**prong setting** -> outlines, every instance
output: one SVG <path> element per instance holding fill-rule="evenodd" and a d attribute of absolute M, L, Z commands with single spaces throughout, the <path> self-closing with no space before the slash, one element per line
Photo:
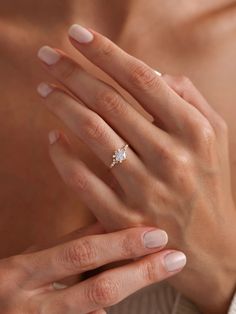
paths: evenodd
<path fill-rule="evenodd" d="M 126 144 L 121 148 L 117 149 L 114 153 L 112 157 L 113 157 L 112 164 L 111 162 L 110 168 L 111 168 L 117 164 L 121 163 L 125 160 L 127 159 L 127 152 L 128 144 Z"/>

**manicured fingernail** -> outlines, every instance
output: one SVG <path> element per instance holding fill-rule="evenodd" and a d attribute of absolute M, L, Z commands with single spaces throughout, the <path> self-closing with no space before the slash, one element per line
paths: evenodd
<path fill-rule="evenodd" d="M 68 286 L 61 283 L 56 282 L 52 282 L 54 283 L 52 284 L 54 289 L 57 290 L 59 290 L 67 288 Z"/>
<path fill-rule="evenodd" d="M 162 230 L 153 230 L 145 233 L 143 238 L 144 244 L 146 248 L 156 248 L 167 245 L 168 240 L 168 236 L 166 232 Z"/>
<path fill-rule="evenodd" d="M 53 90 L 53 88 L 49 85 L 43 82 L 39 84 L 37 88 L 37 92 L 44 98 L 46 98 Z"/>
<path fill-rule="evenodd" d="M 38 52 L 38 57 L 47 64 L 50 65 L 56 64 L 59 60 L 61 57 L 61 56 L 57 51 L 52 48 L 48 46 L 44 46 L 40 48 Z"/>
<path fill-rule="evenodd" d="M 158 76 L 162 76 L 163 75 L 159 72 L 155 70 L 154 70 Z"/>
<path fill-rule="evenodd" d="M 167 272 L 176 271 L 183 268 L 186 264 L 186 257 L 184 253 L 180 252 L 173 252 L 168 254 L 164 257 L 164 261 Z"/>
<path fill-rule="evenodd" d="M 85 28 L 80 25 L 76 24 L 75 24 L 71 26 L 68 33 L 69 33 L 69 36 L 80 43 L 88 43 L 92 41 L 94 36 L 93 35 L 92 33 Z"/>
<path fill-rule="evenodd" d="M 55 143 L 59 138 L 60 136 L 60 132 L 56 130 L 52 130 L 54 131 L 50 131 L 48 135 L 49 141 L 49 142 L 51 145 Z"/>

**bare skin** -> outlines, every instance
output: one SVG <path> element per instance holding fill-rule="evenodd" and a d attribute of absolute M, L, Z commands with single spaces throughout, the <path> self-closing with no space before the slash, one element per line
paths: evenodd
<path fill-rule="evenodd" d="M 4 205 L 3 212 L 3 224 L 5 232 L 2 236 L 6 242 L 6 234 L 11 224 L 11 232 L 5 248 L 2 252 L 3 256 L 14 253 L 30 244 L 28 239 L 35 243 L 40 239 L 47 240 L 76 227 L 80 224 L 85 224 L 89 217 L 79 217 L 81 210 L 77 199 L 63 184 L 58 182 L 58 177 L 47 156 L 47 151 L 45 143 L 46 134 L 49 128 L 62 125 L 52 117 L 48 117 L 46 111 L 36 104 L 39 100 L 34 92 L 34 83 L 39 80 L 45 80 L 45 73 L 35 66 L 34 52 L 41 44 L 45 44 L 45 39 L 36 31 L 26 38 L 34 38 L 34 42 L 29 42 L 31 54 L 27 55 L 28 51 L 16 35 L 16 30 L 13 29 L 12 36 L 8 34 L 3 49 L 4 61 L 2 67 L 7 69 L 1 73 L 2 78 L 1 91 L 3 103 L 8 105 L 2 107 L 5 114 L 1 116 L 3 120 L 1 124 L 3 137 L 3 155 L 2 168 L 6 175 L 1 176 L 4 187 L 1 191 Z M 233 83 L 235 79 L 233 44 L 234 25 L 230 22 L 234 13 L 234 5 L 229 10 L 224 9 L 225 3 L 219 4 L 220 10 L 215 12 L 216 7 L 206 6 L 197 10 L 191 6 L 184 6 L 179 14 L 164 6 L 152 16 L 153 9 L 145 15 L 139 13 L 140 5 L 136 3 L 122 27 L 118 29 L 118 24 L 106 31 L 106 27 L 98 23 L 92 23 L 88 15 L 82 19 L 83 23 L 102 32 L 130 53 L 145 61 L 154 68 L 159 68 L 162 72 L 181 73 L 190 77 L 198 88 L 204 93 L 211 104 L 226 121 L 229 127 L 231 153 L 233 157 L 234 149 L 234 110 L 233 106 L 235 97 Z M 56 34 L 51 27 L 50 44 L 58 47 L 77 57 L 60 34 L 56 43 Z M 20 50 L 25 54 L 25 63 L 13 53 Z M 84 154 L 84 159 L 91 155 L 78 145 L 78 152 Z M 22 36 L 28 32 L 28 26 L 22 25 Z M 11 27 L 11 21 L 8 17 L 8 24 L 5 19 L 3 27 Z M 232 178 L 234 178 L 234 161 L 231 156 Z M 29 67 L 25 67 L 26 61 L 32 57 L 32 62 Z M 149 25 L 147 21 L 157 21 L 156 27 Z M 9 134 L 15 135 L 16 141 L 9 141 Z M 33 78 L 30 84 L 26 81 L 31 73 Z M 131 30 L 137 32 L 129 39 Z M 14 215 L 19 215 L 19 219 L 11 220 Z M 8 92 L 14 88 L 14 97 Z M 8 57 L 9 62 L 13 62 L 14 67 L 6 62 Z M 9 180 L 9 172 L 15 175 Z M 11 46 L 12 42 L 16 44 L 18 49 Z M 13 154 L 13 158 L 9 158 L 6 154 Z M 22 178 L 25 183 L 19 182 L 18 178 Z M 70 24 L 78 20 L 78 14 L 76 20 L 72 19 Z M 25 81 L 21 78 L 24 70 Z M 177 25 L 173 32 L 172 25 Z M 168 20 L 168 26 L 163 22 Z M 60 29 L 64 31 L 65 24 Z M 45 183 L 49 186 L 45 190 Z M 162 42 L 167 38 L 171 40 Z M 9 81 L 14 77 L 13 83 Z M 25 194 L 26 189 L 30 194 Z M 150 37 L 148 29 L 151 29 Z M 16 97 L 18 91 L 20 97 Z M 38 183 L 35 185 L 36 177 Z"/>
<path fill-rule="evenodd" d="M 73 153 L 73 147 L 59 131 L 49 132 L 50 156 L 63 179 L 84 201 L 107 230 L 115 230 L 129 226 L 147 225 L 162 226 L 170 235 L 170 246 L 183 250 L 188 255 L 188 263 L 185 271 L 171 281 L 174 286 L 197 304 L 204 313 L 226 313 L 235 288 L 235 272 L 236 248 L 234 223 L 236 219 L 236 211 L 232 196 L 228 152 L 228 129 L 224 120 L 205 100 L 188 78 L 167 75 L 157 76 L 153 69 L 138 59 L 126 53 L 111 41 L 97 32 L 90 33 L 80 26 L 73 25 L 69 31 L 71 44 L 85 56 L 109 75 L 138 101 L 141 106 L 153 116 L 152 124 L 139 113 L 113 88 L 84 71 L 82 66 L 61 51 L 45 46 L 39 50 L 38 55 L 44 68 L 76 97 L 72 97 L 61 89 L 43 83 L 39 85 L 38 92 L 45 100 L 46 108 L 64 122 L 78 137 L 82 139 L 108 168 L 111 162 L 111 152 L 126 142 L 130 143 L 129 156 L 125 163 L 112 169 L 110 173 L 117 182 L 112 191 L 110 187 L 97 177 L 79 160 L 79 156 Z M 222 261 L 222 251 L 225 257 Z"/>

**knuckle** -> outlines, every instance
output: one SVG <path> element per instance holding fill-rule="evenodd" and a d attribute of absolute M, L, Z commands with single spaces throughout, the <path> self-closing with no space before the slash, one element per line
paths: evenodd
<path fill-rule="evenodd" d="M 153 151 L 153 156 L 158 156 L 158 158 L 160 161 L 161 162 L 165 162 L 169 160 L 172 156 L 172 153 L 170 149 L 169 150 L 169 145 L 161 145 L 159 141 L 155 139 L 152 143 Z M 172 146 L 173 148 L 173 144 L 171 142 Z"/>
<path fill-rule="evenodd" d="M 150 283 L 152 283 L 157 282 L 160 277 L 160 267 L 159 263 L 155 260 L 154 259 L 150 259 L 150 260 L 143 262 L 143 264 L 141 266 L 142 277 L 144 278 L 145 282 Z"/>
<path fill-rule="evenodd" d="M 209 122 L 203 122 L 200 127 L 199 132 L 200 141 L 205 145 L 210 145 L 214 143 L 216 136 L 213 128 L 210 124 Z"/>
<path fill-rule="evenodd" d="M 111 89 L 112 90 L 105 90 L 99 93 L 98 93 L 96 101 L 97 105 L 102 108 L 103 111 L 109 113 L 120 114 L 124 114 L 124 111 L 126 107 L 120 95 L 116 92 Z"/>
<path fill-rule="evenodd" d="M 220 116 L 219 115 L 217 120 L 216 118 L 216 128 L 220 133 L 225 134 L 227 135 L 228 133 L 228 125 L 224 119 Z"/>
<path fill-rule="evenodd" d="M 59 73 L 60 71 L 60 77 L 63 81 L 67 81 L 71 79 L 74 75 L 75 72 L 76 74 L 77 68 L 78 70 L 76 63 L 71 60 L 67 60 L 69 61 L 63 62 L 60 65 Z"/>
<path fill-rule="evenodd" d="M 180 150 L 173 158 L 173 168 L 184 172 L 190 170 L 192 166 L 192 159 L 190 153 L 189 153 L 186 151 L 182 151 Z"/>
<path fill-rule="evenodd" d="M 65 107 L 65 104 L 67 100 L 68 102 L 67 96 L 62 90 L 55 86 L 53 92 L 49 94 L 46 98 L 47 107 L 53 111 L 54 112 L 60 113 Z"/>
<path fill-rule="evenodd" d="M 179 152 L 172 160 L 172 166 L 171 164 L 173 178 L 175 183 L 178 186 L 182 188 L 182 190 L 189 191 L 191 191 L 192 186 L 191 183 L 190 185 L 193 172 L 194 172 L 193 161 L 189 153 L 185 152 Z"/>
<path fill-rule="evenodd" d="M 183 75 L 178 78 L 179 84 L 181 84 L 183 86 L 189 86 L 191 84 L 191 80 L 186 76 Z"/>
<path fill-rule="evenodd" d="M 188 89 L 192 84 L 191 80 L 187 77 L 182 75 L 180 76 L 178 76 L 174 77 L 173 84 L 176 91 L 180 93 L 181 92 L 184 90 Z"/>
<path fill-rule="evenodd" d="M 108 57 L 112 56 L 114 52 L 114 48 L 112 43 L 107 39 L 103 39 L 102 41 L 97 47 L 96 51 L 94 53 L 94 57 L 100 57 L 105 58 L 103 57 Z"/>
<path fill-rule="evenodd" d="M 135 257 L 137 255 L 134 243 L 134 239 L 133 239 L 132 235 L 127 235 L 122 239 L 121 244 L 121 251 L 122 257 L 126 258 L 129 257 Z"/>
<path fill-rule="evenodd" d="M 136 88 L 144 90 L 148 90 L 154 88 L 158 88 L 160 83 L 160 80 L 153 70 L 144 64 L 140 63 L 141 64 L 133 63 L 132 63 L 129 68 L 129 72 L 130 74 L 129 78 L 131 82 L 131 84 L 135 86 Z"/>
<path fill-rule="evenodd" d="M 105 128 L 105 124 L 103 120 L 98 116 L 92 115 L 84 121 L 83 130 L 86 136 L 93 140 L 100 141 L 103 143 L 105 138 L 107 137 L 107 134 Z"/>
<path fill-rule="evenodd" d="M 84 239 L 80 239 L 80 240 L 74 242 L 65 248 L 64 252 L 62 255 L 62 262 L 65 267 L 73 270 L 76 269 L 81 269 L 94 268 L 96 263 L 96 256 L 97 258 L 96 248 L 92 246 L 91 242 L 88 240 Z"/>
<path fill-rule="evenodd" d="M 83 171 L 79 171 L 78 169 L 69 169 L 64 175 L 64 180 L 67 185 L 75 190 L 79 190 L 86 191 L 88 187 L 88 182 L 87 178 L 83 173 Z"/>
<path fill-rule="evenodd" d="M 103 307 L 110 306 L 117 302 L 119 298 L 119 284 L 111 279 L 107 278 L 101 276 L 94 280 L 93 284 L 90 287 L 88 293 L 88 297 L 91 302 L 99 306 Z"/>
<path fill-rule="evenodd" d="M 113 45 L 109 40 L 105 40 L 101 46 L 100 51 L 101 54 L 106 56 L 107 57 L 112 55 L 114 51 Z"/>

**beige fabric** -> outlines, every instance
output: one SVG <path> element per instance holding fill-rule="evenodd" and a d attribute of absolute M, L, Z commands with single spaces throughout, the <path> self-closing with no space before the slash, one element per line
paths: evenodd
<path fill-rule="evenodd" d="M 228 314 L 236 314 L 236 292 L 235 294 L 230 307 L 229 312 Z"/>
<path fill-rule="evenodd" d="M 161 283 L 153 285 L 138 292 L 116 305 L 107 310 L 107 314 L 202 314 L 193 303 L 183 296 L 173 288 L 166 282 L 161 282 Z M 236 314 L 236 293 L 230 308 L 227 314 Z"/>
<path fill-rule="evenodd" d="M 200 313 L 196 308 L 189 300 L 183 299 L 181 295 L 173 288 L 166 282 L 161 282 L 161 283 L 153 285 L 138 292 L 134 294 L 117 305 L 107 310 L 107 313 L 112 314 L 181 314 L 185 313 L 192 314 L 198 314 Z"/>

